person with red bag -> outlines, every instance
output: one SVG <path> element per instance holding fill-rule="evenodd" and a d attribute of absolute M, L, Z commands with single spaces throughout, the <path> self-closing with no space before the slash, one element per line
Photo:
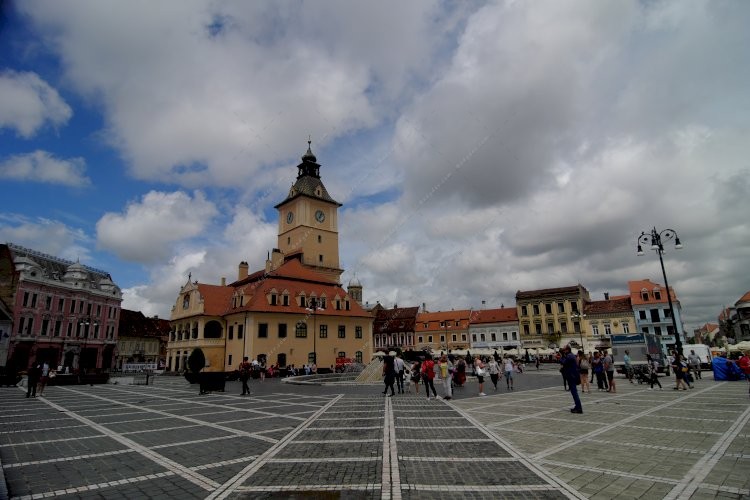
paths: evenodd
<path fill-rule="evenodd" d="M 433 399 L 439 399 L 434 384 L 435 370 L 435 366 L 434 362 L 429 354 L 422 364 L 421 370 L 423 382 L 425 386 L 426 391 L 428 400 Z M 430 388 L 433 393 L 433 397 L 430 396 Z"/>

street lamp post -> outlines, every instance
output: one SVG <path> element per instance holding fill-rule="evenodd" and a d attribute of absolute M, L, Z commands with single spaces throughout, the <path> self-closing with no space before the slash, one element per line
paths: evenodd
<path fill-rule="evenodd" d="M 448 349 L 448 330 L 449 328 L 448 324 L 448 320 L 444 320 L 445 338 L 445 350 L 447 355 Z"/>
<path fill-rule="evenodd" d="M 312 314 L 313 320 L 313 358 L 312 362 L 317 368 L 317 360 L 316 337 L 316 315 L 317 311 L 321 311 L 325 309 L 319 307 L 317 299 L 314 297 L 312 297 L 309 302 L 309 307 L 305 310 Z"/>
<path fill-rule="evenodd" d="M 584 347 L 583 332 L 583 326 L 582 322 L 586 315 L 582 313 L 575 313 L 571 314 L 571 319 L 576 320 L 582 320 L 579 324 L 579 332 L 581 343 L 581 349 L 585 348 Z"/>
<path fill-rule="evenodd" d="M 680 357 L 682 357 L 682 343 L 676 320 L 672 301 L 663 259 L 664 248 L 663 244 L 672 240 L 675 242 L 675 249 L 681 249 L 682 245 L 679 238 L 673 229 L 666 229 L 659 232 L 655 227 L 648 232 L 642 232 L 637 241 L 637 255 L 640 256 L 644 255 L 642 245 L 650 245 L 652 250 L 656 251 L 659 257 L 665 285 L 672 322 L 676 340 L 675 345 L 676 350 Z"/>

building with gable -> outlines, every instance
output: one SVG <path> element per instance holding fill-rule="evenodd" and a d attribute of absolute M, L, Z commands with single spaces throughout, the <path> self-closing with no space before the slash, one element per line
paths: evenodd
<path fill-rule="evenodd" d="M 685 345 L 685 339 L 680 312 L 681 308 L 680 302 L 671 286 L 669 290 L 673 307 L 678 331 L 675 332 L 668 300 L 667 293 L 664 287 L 647 279 L 628 281 L 629 293 L 638 332 L 651 333 L 659 337 L 664 351 L 669 352 L 675 349 L 676 335 L 680 335 L 681 342 Z"/>
<path fill-rule="evenodd" d="M 374 349 L 388 352 L 393 349 L 398 348 L 403 351 L 426 348 L 427 347 L 415 343 L 417 339 L 415 332 L 419 307 L 399 307 L 395 304 L 393 308 L 387 309 L 378 304 L 374 307 L 372 312 L 374 316 L 372 329 L 373 333 L 373 345 Z"/>
<path fill-rule="evenodd" d="M 527 291 L 517 291 L 516 296 L 516 304 L 523 347 L 529 349 L 555 347 L 569 343 L 575 347 L 580 341 L 582 324 L 581 317 L 584 302 L 590 302 L 589 292 L 586 288 L 579 284 L 573 286 Z"/>
<path fill-rule="evenodd" d="M 0 300 L 11 319 L 2 322 L 0 337 L 7 335 L 7 363 L 13 363 L 16 370 L 25 370 L 34 362 L 45 361 L 55 367 L 61 366 L 70 373 L 83 369 L 93 371 L 106 370 L 112 367 L 115 355 L 122 294 L 107 272 L 10 243 L 0 246 Z"/>
<path fill-rule="evenodd" d="M 264 269 L 250 273 L 248 263 L 244 261 L 239 264 L 237 280 L 229 284 L 214 285 L 188 280 L 181 288 L 170 317 L 172 328 L 167 349 L 167 370 L 184 371 L 191 350 L 200 347 L 206 355 L 208 371 L 235 371 L 244 356 L 278 366 L 315 364 L 322 369 L 334 366 L 336 357 L 349 357 L 361 362 L 369 361 L 372 351 L 372 315 L 361 307 L 362 285 L 357 279 L 350 282 L 351 294 L 338 282 L 342 273 L 339 261 L 338 210 L 341 205 L 329 195 L 320 177 L 320 166 L 308 143 L 308 148 L 297 168 L 297 177 L 285 200 L 275 206 L 279 214 L 277 247 L 268 254 Z"/>
<path fill-rule="evenodd" d="M 612 296 L 611 298 L 607 292 L 604 300 L 585 302 L 583 306 L 581 345 L 587 352 L 612 348 L 611 335 L 616 334 L 628 334 L 636 332 L 635 325 L 636 324 L 631 303 L 630 295 Z"/>
<path fill-rule="evenodd" d="M 517 308 L 502 308 L 475 310 L 471 312 L 469 330 L 472 351 L 479 349 L 488 349 L 500 351 L 514 349 L 519 349 L 520 353 L 521 343 Z"/>

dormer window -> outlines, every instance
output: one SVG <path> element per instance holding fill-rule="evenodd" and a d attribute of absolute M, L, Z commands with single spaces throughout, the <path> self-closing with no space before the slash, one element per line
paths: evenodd
<path fill-rule="evenodd" d="M 271 305 L 277 305 L 277 295 L 275 294 L 271 294 L 270 297 L 271 301 Z"/>
<path fill-rule="evenodd" d="M 307 307 L 306 298 L 304 295 L 300 295 L 299 300 L 299 305 L 304 308 Z"/>
<path fill-rule="evenodd" d="M 282 296 L 282 302 L 283 306 L 289 306 L 289 297 L 288 293 L 284 293 Z"/>
<path fill-rule="evenodd" d="M 660 289 L 656 288 L 653 293 L 654 293 L 654 298 L 657 300 L 661 300 L 661 294 Z"/>
<path fill-rule="evenodd" d="M 641 299 L 645 302 L 649 301 L 649 295 L 648 290 L 644 289 L 642 289 L 641 292 Z"/>

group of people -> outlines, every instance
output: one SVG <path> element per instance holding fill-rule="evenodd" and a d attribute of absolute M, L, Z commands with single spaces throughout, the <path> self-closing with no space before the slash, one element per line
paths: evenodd
<path fill-rule="evenodd" d="M 443 398 L 449 400 L 453 398 L 453 388 L 462 387 L 466 384 L 467 371 L 472 370 L 477 379 L 478 385 L 478 393 L 480 397 L 486 396 L 484 389 L 484 379 L 488 374 L 496 392 L 500 381 L 504 376 L 508 390 L 513 390 L 514 373 L 518 372 L 522 369 L 516 361 L 510 357 L 501 358 L 497 356 L 483 359 L 479 357 L 466 359 L 465 357 L 448 354 L 442 354 L 434 361 L 430 355 L 423 360 L 416 360 L 409 368 L 399 353 L 395 356 L 388 355 L 383 358 L 383 373 L 385 388 L 382 395 L 391 396 L 406 393 L 405 384 L 411 383 L 414 387 L 414 393 L 418 395 L 420 382 L 424 385 L 427 399 L 441 399 L 435 386 L 435 380 L 442 386 Z"/>
<path fill-rule="evenodd" d="M 596 377 L 598 391 L 616 392 L 616 386 L 614 378 L 615 367 L 613 359 L 611 355 L 605 352 L 603 353 L 596 351 L 592 354 L 586 354 L 583 350 L 579 350 L 577 355 L 574 355 L 577 375 L 576 379 L 581 387 L 581 392 L 591 392 L 591 385 Z M 563 377 L 564 388 L 567 390 L 570 383 L 569 377 L 565 370 L 564 358 L 566 353 L 564 353 L 561 358 L 562 365 L 560 370 Z M 570 346 L 566 346 L 563 350 L 567 349 L 570 352 Z"/>
<path fill-rule="evenodd" d="M 50 377 L 53 373 L 49 364 L 45 361 L 35 363 L 27 370 L 27 389 L 26 398 L 35 397 L 38 395 L 42 396 Z"/>

